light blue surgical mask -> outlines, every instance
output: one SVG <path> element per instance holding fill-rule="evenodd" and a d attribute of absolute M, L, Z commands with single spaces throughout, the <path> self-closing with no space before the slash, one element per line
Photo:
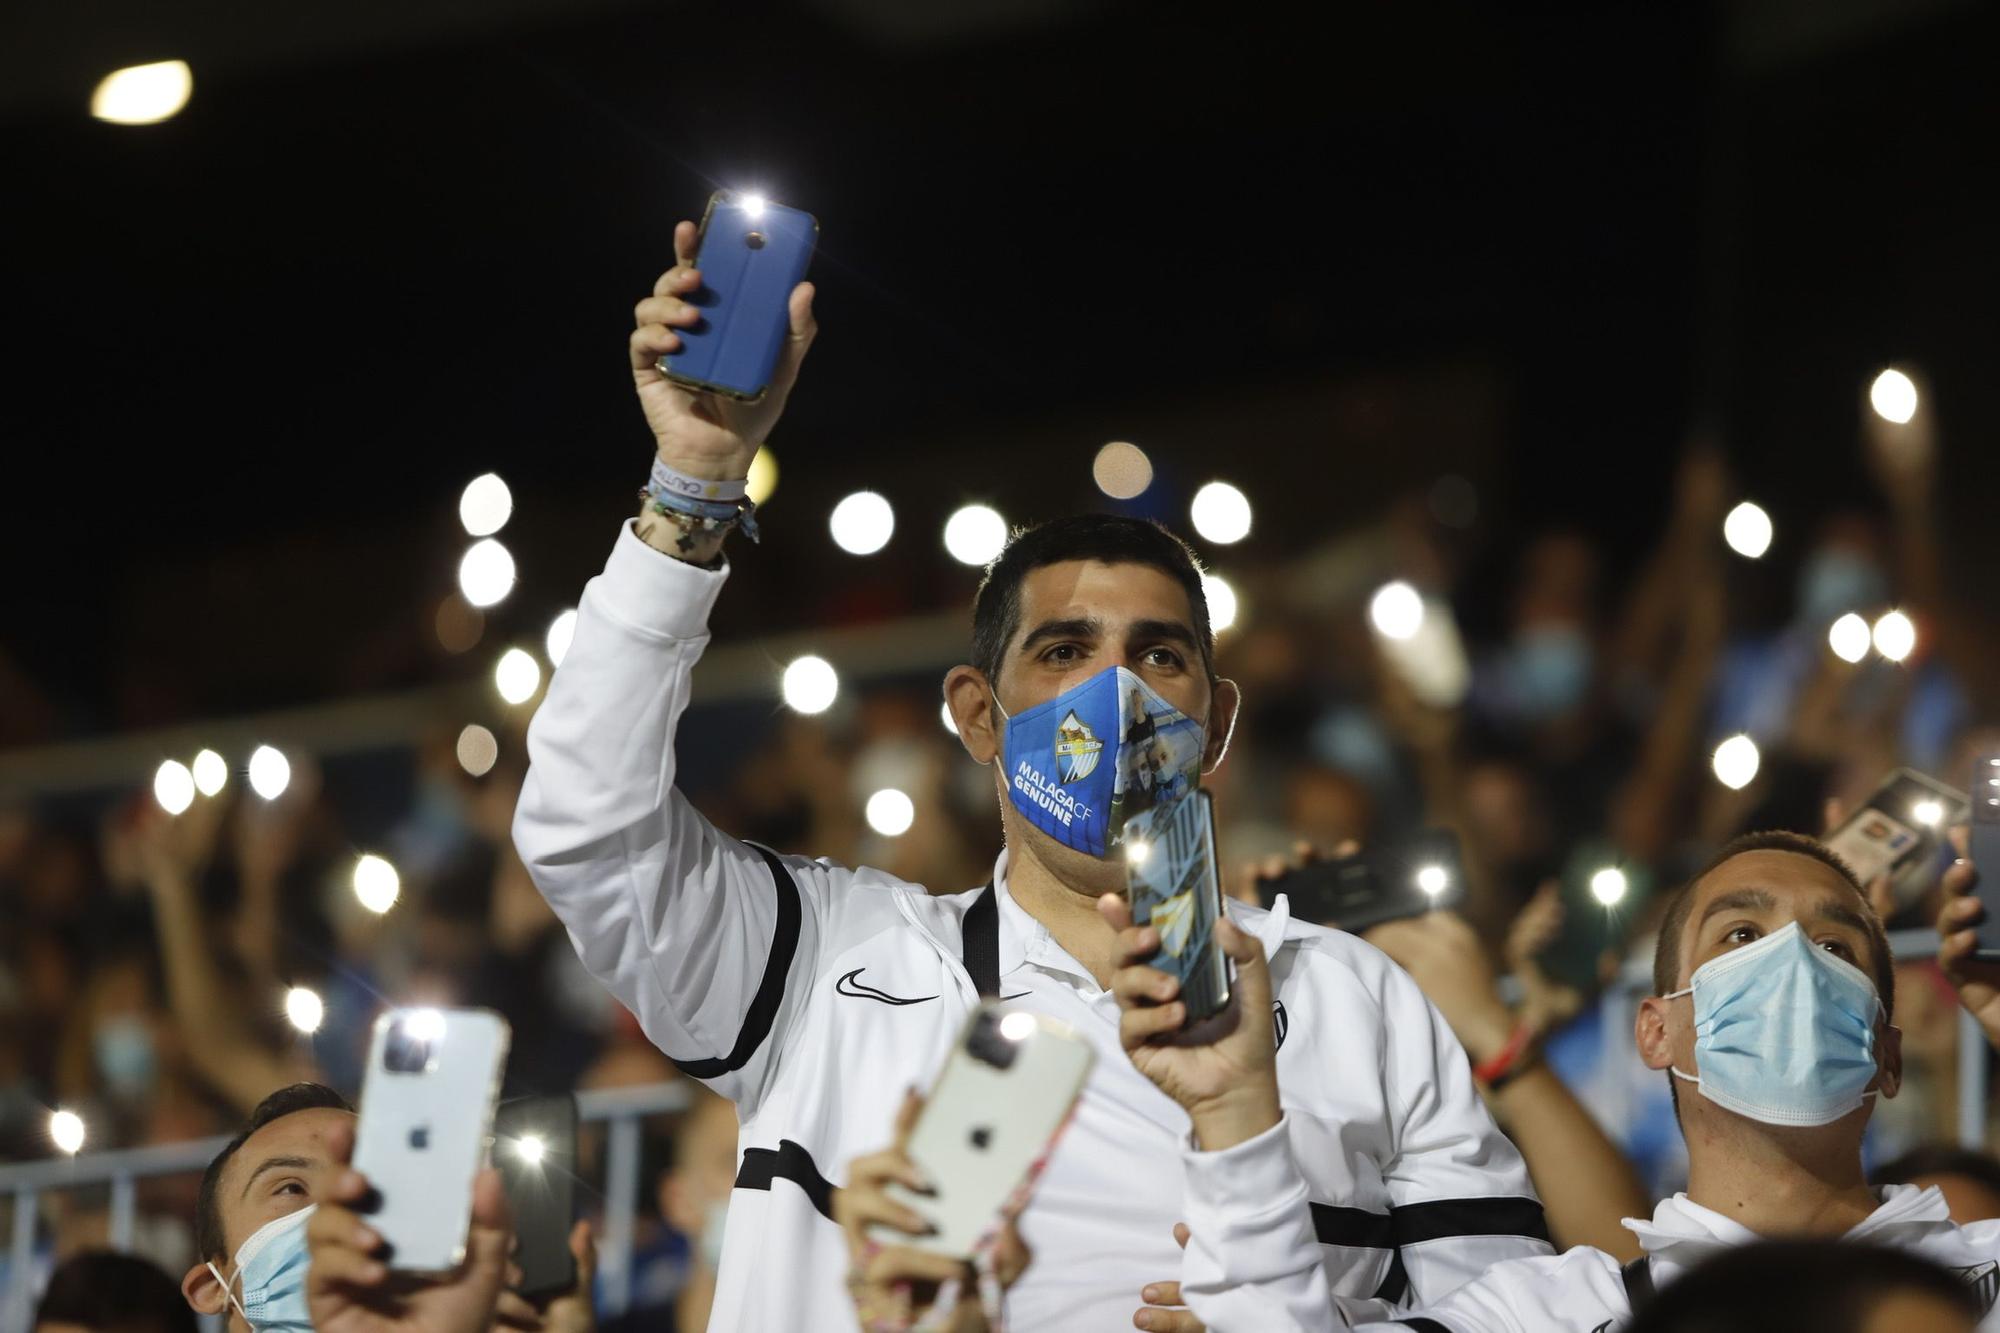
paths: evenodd
<path fill-rule="evenodd" d="M 106 1088 L 114 1096 L 126 1102 L 139 1101 L 152 1089 L 156 1073 L 157 1062 L 151 1027 L 144 1019 L 133 1015 L 118 1015 L 100 1022 L 92 1035 L 94 1060 Z"/>
<path fill-rule="evenodd" d="M 1205 745 L 1206 722 L 1183 713 L 1127 667 L 1108 667 L 1046 702 L 1011 716 L 994 700 L 1006 722 L 1002 754 L 1010 800 L 1029 822 L 1063 845 L 1093 856 L 1110 857 L 1118 849 L 1126 822 L 1189 793 L 1199 782 Z"/>
<path fill-rule="evenodd" d="M 1563 715 L 1585 702 L 1594 672 L 1594 651 L 1589 637 L 1580 627 L 1568 624 L 1544 624 L 1522 631 L 1508 647 L 1505 670 L 1508 701 L 1516 715 L 1529 721 L 1543 721 Z"/>
<path fill-rule="evenodd" d="M 311 1205 L 265 1224 L 244 1241 L 235 1254 L 236 1283 L 226 1280 L 210 1261 L 206 1266 L 223 1285 L 225 1296 L 255 1333 L 313 1333 L 313 1324 L 308 1307 L 306 1283 L 310 1262 L 305 1228 L 317 1205 Z M 233 1288 L 240 1282 L 241 1298 Z"/>
<path fill-rule="evenodd" d="M 1890 601 L 1888 579 L 1876 562 L 1853 550 L 1831 546 L 1813 553 L 1801 568 L 1797 594 L 1798 615 L 1804 623 L 1820 631 L 1845 612 L 1873 612 Z"/>
<path fill-rule="evenodd" d="M 1703 1097 L 1729 1110 L 1764 1123 L 1785 1126 L 1821 1126 L 1837 1120 L 1861 1106 L 1878 1071 L 1874 1052 L 1876 1023 L 1883 1010 L 1873 981 L 1859 968 L 1816 946 L 1794 921 L 1758 942 L 1716 957 L 1695 970 L 1688 988 L 1663 997 L 1693 996 L 1698 1076 L 1672 1068 L 1672 1075 L 1697 1084 Z"/>

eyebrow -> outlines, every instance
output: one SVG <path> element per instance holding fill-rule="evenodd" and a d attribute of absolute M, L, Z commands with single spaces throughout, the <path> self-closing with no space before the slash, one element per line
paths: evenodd
<path fill-rule="evenodd" d="M 279 1156 L 269 1158 L 259 1164 L 246 1181 L 241 1197 L 247 1198 L 254 1183 L 265 1172 L 276 1169 L 308 1169 L 317 1165 L 312 1159 L 300 1156 Z"/>
<path fill-rule="evenodd" d="M 1746 888 L 1725 893 L 1712 900 L 1704 910 L 1697 924 L 1698 928 L 1720 913 L 1737 910 L 1766 911 L 1775 909 L 1777 905 L 1775 897 L 1766 890 Z"/>
<path fill-rule="evenodd" d="M 1051 640 L 1073 638 L 1093 639 L 1102 633 L 1103 625 L 1097 618 L 1083 617 L 1067 619 L 1044 621 L 1025 636 L 1020 646 L 1020 651 L 1030 651 L 1039 644 Z"/>
<path fill-rule="evenodd" d="M 1028 633 L 1022 641 L 1019 651 L 1028 652 L 1044 642 L 1071 638 L 1094 639 L 1104 632 L 1104 623 L 1094 616 L 1045 621 Z M 1179 621 L 1148 619 L 1134 622 L 1128 630 L 1128 638 L 1170 642 L 1191 651 L 1197 646 L 1192 629 Z"/>

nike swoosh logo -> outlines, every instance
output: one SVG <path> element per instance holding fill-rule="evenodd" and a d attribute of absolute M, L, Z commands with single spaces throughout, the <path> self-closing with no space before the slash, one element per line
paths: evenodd
<path fill-rule="evenodd" d="M 1001 1001 L 1009 1001 L 1029 996 L 1031 992 L 1021 992 L 1013 995 L 1002 996 L 998 997 Z"/>
<path fill-rule="evenodd" d="M 894 1006 L 912 1005 L 934 1000 L 938 996 L 914 997 L 899 997 L 860 983 L 856 980 L 866 967 L 855 969 L 837 979 L 836 994 L 854 998 L 864 998 Z"/>

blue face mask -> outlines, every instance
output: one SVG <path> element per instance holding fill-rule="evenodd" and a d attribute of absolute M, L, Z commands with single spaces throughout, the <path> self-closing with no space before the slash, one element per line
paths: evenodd
<path fill-rule="evenodd" d="M 1811 944 L 1795 921 L 1755 943 L 1710 960 L 1693 973 L 1690 987 L 1663 998 L 1693 995 L 1698 1076 L 1672 1069 L 1674 1076 L 1698 1084 L 1703 1097 L 1733 1112 L 1772 1125 L 1815 1126 L 1831 1123 L 1861 1106 L 1878 1071 L 1874 1054 L 1876 1021 L 1882 1010 L 1874 983 L 1859 968 Z"/>
<path fill-rule="evenodd" d="M 1856 552 L 1837 546 L 1812 553 L 1801 570 L 1797 595 L 1798 615 L 1805 624 L 1821 630 L 1844 613 L 1875 610 L 1889 604 L 1888 579 L 1873 561 Z"/>
<path fill-rule="evenodd" d="M 1047 702 L 1007 718 L 1001 760 L 1009 766 L 1007 788 L 1014 806 L 1030 823 L 1064 845 L 1093 856 L 1106 857 L 1119 845 L 1127 821 L 1192 791 L 1200 780 L 1206 724 L 1181 712 L 1127 668 L 1111 666 Z"/>
<path fill-rule="evenodd" d="M 1505 667 L 1508 701 L 1517 715 L 1533 722 L 1561 716 L 1585 701 L 1594 668 L 1594 656 L 1590 639 L 1580 628 L 1565 624 L 1551 624 L 1528 629 L 1517 636 L 1509 648 Z"/>
<path fill-rule="evenodd" d="M 206 1266 L 223 1284 L 225 1296 L 255 1333 L 313 1333 L 313 1324 L 308 1307 L 306 1284 L 310 1261 L 305 1228 L 317 1205 L 311 1205 L 265 1224 L 244 1241 L 235 1255 L 236 1278 L 242 1289 L 240 1300 L 232 1285 L 211 1262 Z"/>
<path fill-rule="evenodd" d="M 93 1034 L 92 1040 L 95 1063 L 108 1091 L 117 1098 L 128 1102 L 142 1099 L 152 1088 L 156 1071 L 156 1057 L 150 1026 L 142 1018 L 123 1014 L 100 1023 Z"/>

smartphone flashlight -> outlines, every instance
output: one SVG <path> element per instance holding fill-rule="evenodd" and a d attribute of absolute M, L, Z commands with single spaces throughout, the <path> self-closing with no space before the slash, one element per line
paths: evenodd
<path fill-rule="evenodd" d="M 1445 891 L 1449 886 L 1449 876 L 1442 866 L 1428 865 L 1421 868 L 1415 876 L 1416 885 L 1420 890 L 1434 898 Z"/>
<path fill-rule="evenodd" d="M 515 1143 L 515 1155 L 526 1164 L 538 1166 L 544 1161 L 547 1149 L 545 1141 L 538 1135 L 522 1135 Z"/>

